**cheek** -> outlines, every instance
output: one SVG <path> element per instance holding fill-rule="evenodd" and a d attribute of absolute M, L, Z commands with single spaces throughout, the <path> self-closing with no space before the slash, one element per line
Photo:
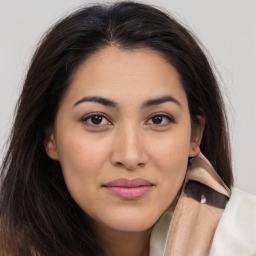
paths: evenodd
<path fill-rule="evenodd" d="M 74 199 L 79 205 L 84 204 L 86 205 L 90 203 L 90 196 L 96 191 L 99 186 L 99 178 L 105 164 L 107 155 L 107 148 L 103 146 L 103 141 L 100 143 L 94 140 L 94 142 L 80 134 L 70 134 L 66 133 L 65 136 L 61 136 L 62 139 L 57 143 L 58 147 L 59 159 L 61 165 L 64 178 L 68 189 L 70 193 Z"/>
<path fill-rule="evenodd" d="M 71 170 L 73 174 L 77 174 L 84 175 L 86 170 L 90 170 L 95 172 L 96 170 L 100 170 L 100 166 L 103 165 L 105 160 L 107 156 L 107 151 L 106 142 L 103 140 L 97 140 L 92 138 L 88 136 L 81 135 L 81 133 L 76 135 L 74 134 L 67 134 L 61 138 L 65 138 L 58 142 L 58 149 L 60 161 L 63 168 L 63 171 L 67 172 L 71 172 Z"/>
<path fill-rule="evenodd" d="M 154 159 L 154 163 L 157 170 L 158 170 L 159 184 L 162 184 L 162 193 L 168 194 L 169 198 L 173 198 L 178 192 L 184 180 L 187 168 L 189 154 L 190 142 L 190 130 L 180 130 L 163 139 L 157 146 L 152 147 L 152 153 L 151 157 Z"/>
<path fill-rule="evenodd" d="M 151 152 L 151 157 L 153 157 L 158 165 L 165 169 L 166 168 L 170 167 L 179 166 L 183 167 L 187 165 L 188 157 L 189 157 L 190 143 L 190 130 L 186 129 L 175 129 L 177 130 L 169 134 L 167 134 L 158 141 L 158 143 L 153 143 L 153 146 L 151 148 L 152 154 Z"/>

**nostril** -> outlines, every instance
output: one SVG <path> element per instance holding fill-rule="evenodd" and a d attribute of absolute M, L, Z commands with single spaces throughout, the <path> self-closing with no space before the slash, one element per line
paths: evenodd
<path fill-rule="evenodd" d="M 145 163 L 140 163 L 133 165 L 126 164 L 121 162 L 116 162 L 115 165 L 120 167 L 124 167 L 130 170 L 136 169 L 136 168 L 140 167 L 144 167 L 145 165 Z"/>

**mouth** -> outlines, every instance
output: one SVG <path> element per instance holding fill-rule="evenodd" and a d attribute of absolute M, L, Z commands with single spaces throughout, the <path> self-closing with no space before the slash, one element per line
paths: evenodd
<path fill-rule="evenodd" d="M 137 179 L 131 179 L 133 180 L 125 179 L 120 179 L 112 181 L 102 186 L 106 189 L 112 194 L 122 199 L 127 200 L 135 200 L 141 198 L 149 192 L 154 186 L 152 183 L 144 179 L 139 178 Z"/>

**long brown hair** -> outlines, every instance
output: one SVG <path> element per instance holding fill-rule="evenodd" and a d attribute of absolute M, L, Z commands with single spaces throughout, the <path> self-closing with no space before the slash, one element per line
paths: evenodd
<path fill-rule="evenodd" d="M 6 154 L 1 170 L 0 213 L 0 250 L 5 256 L 59 255 L 71 256 L 94 255 L 99 255 L 101 250 L 87 220 L 81 225 L 84 214 L 69 194 L 64 181 L 59 163 L 48 158 L 45 152 L 44 141 L 47 131 L 53 125 L 60 100 L 72 81 L 72 76 L 79 65 L 83 61 L 91 54 L 105 46 L 113 44 L 124 49 L 132 49 L 142 47 L 150 48 L 159 52 L 175 67 L 179 74 L 187 96 L 192 125 L 198 123 L 198 116 L 205 116 L 205 128 L 201 144 L 201 151 L 208 158 L 224 181 L 228 186 L 232 185 L 233 179 L 231 165 L 229 141 L 226 116 L 223 102 L 218 85 L 210 64 L 198 43 L 191 33 L 174 19 L 156 8 L 143 4 L 131 2 L 120 2 L 109 6 L 101 5 L 86 7 L 75 12 L 61 20 L 46 34 L 35 53 L 31 62 L 18 103 L 15 120 L 11 133 L 9 148 Z"/>

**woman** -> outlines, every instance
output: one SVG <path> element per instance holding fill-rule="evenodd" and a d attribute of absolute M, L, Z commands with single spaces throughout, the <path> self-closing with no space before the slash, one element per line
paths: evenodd
<path fill-rule="evenodd" d="M 19 101 L 9 147 L 2 169 L 0 220 L 1 231 L 0 246 L 3 255 L 151 255 L 234 255 L 240 250 L 225 246 L 219 241 L 226 235 L 225 222 L 234 208 L 234 196 L 251 205 L 255 199 L 234 190 L 228 204 L 233 182 L 227 126 L 224 106 L 216 80 L 206 57 L 191 34 L 171 17 L 150 6 L 131 2 L 122 2 L 109 6 L 94 6 L 82 9 L 63 19 L 50 30 L 41 43 L 32 60 Z M 252 241 L 255 231 L 250 229 L 237 248 L 244 248 L 241 254 L 256 253 Z M 249 244 L 244 247 L 243 240 Z"/>

